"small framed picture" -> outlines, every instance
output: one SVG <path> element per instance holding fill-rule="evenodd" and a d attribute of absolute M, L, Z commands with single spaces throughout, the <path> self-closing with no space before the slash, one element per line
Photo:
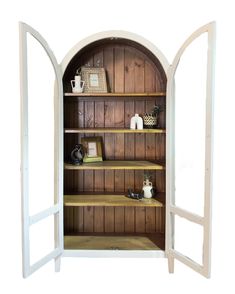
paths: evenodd
<path fill-rule="evenodd" d="M 84 88 L 84 92 L 87 93 L 107 93 L 107 85 L 105 69 L 104 68 L 86 67 L 82 67 L 81 69 L 81 73 L 82 79 L 85 83 Z"/>
<path fill-rule="evenodd" d="M 83 162 L 87 163 L 92 162 L 96 162 L 103 161 L 102 154 L 102 137 L 83 137 L 81 140 L 84 150 L 84 155 Z"/>

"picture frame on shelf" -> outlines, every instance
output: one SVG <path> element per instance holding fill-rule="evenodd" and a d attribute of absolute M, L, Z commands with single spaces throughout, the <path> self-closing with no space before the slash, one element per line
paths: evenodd
<path fill-rule="evenodd" d="M 102 152 L 102 137 L 98 136 L 99 137 L 85 137 L 81 138 L 81 142 L 83 146 L 84 150 L 84 155 L 83 162 L 86 163 L 95 162 L 99 162 L 103 161 Z"/>
<path fill-rule="evenodd" d="M 107 93 L 107 86 L 106 73 L 104 68 L 92 67 L 81 67 L 81 73 L 82 79 L 85 83 L 84 88 L 84 93 Z"/>

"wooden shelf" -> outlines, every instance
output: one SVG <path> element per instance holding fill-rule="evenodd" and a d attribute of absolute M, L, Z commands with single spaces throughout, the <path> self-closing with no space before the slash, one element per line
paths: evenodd
<path fill-rule="evenodd" d="M 164 245 L 165 241 L 164 238 L 164 234 L 158 234 L 146 234 L 130 235 L 126 235 L 114 234 L 116 235 L 107 234 L 103 235 L 99 234 L 94 235 L 88 234 L 82 234 L 74 236 L 64 236 L 64 248 L 68 250 L 164 250 Z"/>
<path fill-rule="evenodd" d="M 97 206 L 111 206 L 120 207 L 125 206 L 125 207 L 129 206 L 134 207 L 163 207 L 164 205 L 160 202 L 154 198 L 148 199 L 137 200 L 129 198 L 124 195 L 101 195 L 103 194 L 97 195 L 93 195 L 89 194 L 91 195 L 64 195 L 64 206 Z"/>
<path fill-rule="evenodd" d="M 139 101 L 148 100 L 156 100 L 156 98 L 160 97 L 165 98 L 166 96 L 166 92 L 154 92 L 152 93 L 64 93 L 64 97 L 70 102 L 77 101 L 105 101 L 112 100 L 110 101 L 116 100 L 120 101 L 133 100 Z"/>
<path fill-rule="evenodd" d="M 64 163 L 64 169 L 69 170 L 163 170 L 164 166 L 153 162 L 145 161 L 117 161 L 110 160 L 108 161 L 97 162 L 91 163 L 84 163 L 81 165 L 76 165 Z"/>
<path fill-rule="evenodd" d="M 147 129 L 137 130 L 127 129 L 109 128 L 65 128 L 64 131 L 66 133 L 164 133 L 167 131 L 164 129 Z"/>
<path fill-rule="evenodd" d="M 131 92 L 133 93 L 64 93 L 64 96 L 71 97 L 159 97 L 166 96 L 166 92 L 161 92 L 143 93 L 135 93 Z"/>

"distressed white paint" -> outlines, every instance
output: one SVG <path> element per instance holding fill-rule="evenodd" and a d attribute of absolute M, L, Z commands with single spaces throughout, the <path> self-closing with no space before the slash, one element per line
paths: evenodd
<path fill-rule="evenodd" d="M 166 166 L 168 173 L 166 185 L 167 183 L 166 216 L 166 251 L 169 261 L 169 272 L 173 272 L 173 259 L 175 258 L 189 266 L 206 277 L 210 277 L 211 235 L 211 205 L 212 183 L 212 151 L 213 119 L 213 103 L 214 73 L 215 55 L 214 51 L 215 45 L 215 23 L 213 22 L 200 28 L 191 35 L 185 42 L 179 50 L 167 74 L 168 81 L 167 86 L 167 138 L 166 145 L 167 155 Z M 188 46 L 198 37 L 203 33 L 208 33 L 207 74 L 206 112 L 206 118 L 205 163 L 204 213 L 203 217 L 194 214 L 175 206 L 175 126 L 175 105 L 176 101 L 175 102 L 174 80 L 175 74 L 181 57 Z M 174 248 L 174 215 L 178 215 L 203 226 L 203 262 L 202 267 L 187 257 L 178 252 Z"/>
<path fill-rule="evenodd" d="M 211 214 L 211 187 L 212 177 L 211 173 L 212 167 L 212 117 L 213 93 L 214 41 L 214 28 L 215 24 L 211 23 L 197 30 L 183 45 L 178 52 L 171 67 L 164 55 L 151 43 L 145 39 L 137 35 L 123 31 L 110 31 L 99 33 L 89 37 L 78 43 L 71 49 L 62 61 L 60 69 L 52 52 L 46 42 L 37 32 L 27 25 L 20 23 L 20 60 L 21 90 L 21 134 L 22 146 L 21 150 L 22 162 L 21 168 L 22 174 L 22 213 L 23 235 L 23 273 L 25 277 L 29 275 L 51 259 L 55 259 L 56 272 L 60 267 L 61 252 L 66 257 L 164 257 L 167 253 L 169 268 L 169 272 L 174 272 L 174 259 L 177 259 L 195 270 L 208 277 L 210 272 Z M 83 48 L 93 42 L 108 38 L 121 38 L 128 39 L 141 44 L 153 53 L 160 61 L 168 77 L 166 111 L 167 109 L 166 136 L 166 244 L 166 252 L 159 250 L 154 251 L 102 250 L 63 250 L 63 107 L 62 74 L 73 57 Z M 186 48 L 192 41 L 203 33 L 208 33 L 209 37 L 209 43 L 207 73 L 207 102 L 206 145 L 206 170 L 205 193 L 205 201 L 204 218 L 200 217 L 175 206 L 175 195 L 174 191 L 175 175 L 174 148 L 175 134 L 174 123 L 175 119 L 174 78 L 175 72 L 181 56 Z M 52 62 L 56 74 L 55 95 L 55 144 L 58 148 L 55 151 L 55 207 L 30 218 L 28 206 L 28 116 L 27 67 L 27 46 L 26 33 L 28 32 L 33 35 L 43 46 Z M 176 214 L 204 226 L 203 267 L 198 264 L 174 250 L 174 215 Z M 52 212 L 55 216 L 55 245 L 56 249 L 37 263 L 30 267 L 29 248 L 29 228 L 30 224 L 51 214 Z"/>
<path fill-rule="evenodd" d="M 172 213 L 181 217 L 185 218 L 190 221 L 198 224 L 202 225 L 204 221 L 204 218 L 196 214 L 190 212 L 179 207 L 177 207 L 173 205 L 171 205 L 170 208 L 170 213 Z"/>
<path fill-rule="evenodd" d="M 41 220 L 54 214 L 57 214 L 59 211 L 59 205 L 57 204 L 53 206 L 48 209 L 36 214 L 37 215 L 30 216 L 30 222 L 29 220 L 30 225 L 31 225 Z"/>
<path fill-rule="evenodd" d="M 50 260 L 61 255 L 63 250 L 63 167 L 62 159 L 63 133 L 63 117 L 62 106 L 63 96 L 62 77 L 59 66 L 55 58 L 53 53 L 46 42 L 38 32 L 26 24 L 20 22 L 19 26 L 20 36 L 20 55 L 21 99 L 21 166 L 22 196 L 22 239 L 23 261 L 23 276 L 26 277 Z M 27 35 L 29 32 L 42 46 L 47 54 L 53 66 L 57 83 L 58 94 L 55 98 L 55 149 L 55 187 L 54 206 L 33 216 L 29 216 L 29 194 L 28 155 L 28 86 L 27 63 Z M 53 214 L 54 214 L 58 221 L 57 226 L 59 238 L 57 238 L 54 251 L 40 260 L 34 265 L 30 265 L 30 245 L 29 226 Z"/>

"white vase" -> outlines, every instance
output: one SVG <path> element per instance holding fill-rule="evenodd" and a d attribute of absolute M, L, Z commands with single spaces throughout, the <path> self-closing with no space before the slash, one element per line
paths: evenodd
<path fill-rule="evenodd" d="M 130 125 L 130 129 L 143 129 L 143 119 L 138 115 L 140 114 L 134 114 L 136 115 L 132 117 L 131 120 Z"/>

